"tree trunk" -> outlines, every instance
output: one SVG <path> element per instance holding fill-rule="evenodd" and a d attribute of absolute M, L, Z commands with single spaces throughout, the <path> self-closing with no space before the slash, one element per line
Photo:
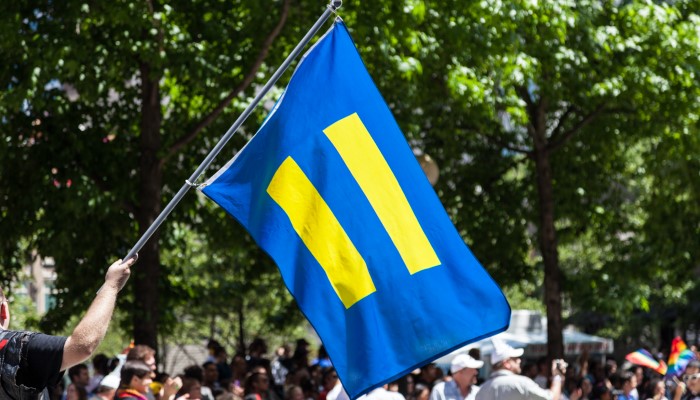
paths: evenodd
<path fill-rule="evenodd" d="M 241 297 L 238 307 L 237 313 L 238 313 L 239 330 L 238 341 L 238 352 L 242 354 L 246 353 L 245 339 L 244 334 L 245 334 L 244 323 L 244 299 L 245 298 Z"/>
<path fill-rule="evenodd" d="M 561 274 L 559 266 L 554 207 L 553 185 L 549 152 L 547 148 L 546 129 L 546 104 L 543 99 L 537 108 L 537 114 L 533 121 L 533 137 L 534 141 L 533 152 L 536 173 L 539 213 L 539 220 L 538 239 L 544 265 L 544 298 L 547 314 L 548 359 L 563 358 L 563 338 L 561 290 Z"/>
<path fill-rule="evenodd" d="M 141 84 L 141 108 L 139 177 L 138 199 L 139 203 L 136 215 L 140 236 L 146 231 L 161 211 L 162 182 L 163 178 L 158 155 L 161 144 L 160 130 L 162 121 L 158 77 L 152 76 L 150 66 L 143 62 L 140 66 Z M 136 344 L 145 344 L 157 350 L 157 329 L 160 310 L 159 304 L 158 286 L 161 278 L 159 246 L 159 233 L 156 231 L 140 252 L 138 264 L 132 269 L 134 276 L 134 313 L 132 313 L 133 337 Z"/>

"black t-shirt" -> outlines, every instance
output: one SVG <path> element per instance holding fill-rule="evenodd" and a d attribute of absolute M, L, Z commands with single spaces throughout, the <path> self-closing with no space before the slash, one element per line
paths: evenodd
<path fill-rule="evenodd" d="M 17 383 L 23 385 L 41 390 L 47 387 L 56 385 L 63 374 L 60 370 L 62 364 L 64 344 L 67 338 L 60 336 L 52 336 L 39 333 L 31 338 L 27 345 L 27 369 L 20 367 L 17 374 Z"/>

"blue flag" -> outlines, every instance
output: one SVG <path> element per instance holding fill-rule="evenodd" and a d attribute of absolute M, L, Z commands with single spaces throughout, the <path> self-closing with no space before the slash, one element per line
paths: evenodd
<path fill-rule="evenodd" d="M 240 222 L 277 264 L 286 285 L 323 342 L 344 387 L 353 399 L 461 346 L 507 329 L 511 310 L 501 290 L 480 265 L 457 232 L 415 158 L 390 111 L 370 77 L 344 25 L 338 21 L 302 59 L 282 97 L 251 141 L 222 169 L 205 184 L 203 192 Z"/>

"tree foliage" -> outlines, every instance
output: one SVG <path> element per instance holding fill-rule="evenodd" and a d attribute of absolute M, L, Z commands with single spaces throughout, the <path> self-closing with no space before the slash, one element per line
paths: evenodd
<path fill-rule="evenodd" d="M 700 192 L 698 128 L 700 28 L 699 1 L 530 1 L 386 0 L 362 3 L 346 2 L 340 11 L 370 72 L 413 147 L 435 158 L 442 172 L 436 190 L 471 250 L 503 287 L 545 300 L 553 336 L 567 318 L 592 331 L 626 334 L 614 325 L 635 328 L 651 319 L 683 327 L 696 323 L 688 296 L 696 293 Z M 325 4 L 309 1 L 120 1 L 102 4 L 36 1 L 6 3 L 0 17 L 0 57 L 7 61 L 0 70 L 0 130 L 0 202 L 3 280 L 15 276 L 29 247 L 57 258 L 59 305 L 44 321 L 46 327 L 57 328 L 89 303 L 111 258 L 126 252 L 240 112 L 261 85 L 321 13 Z M 154 343 L 156 331 L 169 332 L 181 322 L 175 315 L 186 315 L 192 325 L 211 327 L 197 334 L 216 334 L 210 315 L 221 313 L 230 319 L 253 311 L 268 325 L 282 330 L 302 320 L 271 262 L 223 212 L 199 196 L 190 193 L 143 252 L 120 306 L 129 312 L 137 340 Z M 211 168 L 219 167 L 251 136 L 266 112 L 258 110 Z M 550 337 L 552 356 L 561 351 L 557 337 Z M 287 73 L 269 98 L 279 94 Z M 136 329 L 146 320 L 150 330 Z"/>

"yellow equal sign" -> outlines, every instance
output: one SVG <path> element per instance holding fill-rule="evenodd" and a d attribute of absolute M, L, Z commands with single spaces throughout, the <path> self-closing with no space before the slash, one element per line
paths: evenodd
<path fill-rule="evenodd" d="M 333 288 L 345 307 L 349 308 L 358 301 L 377 291 L 370 276 L 366 263 L 327 204 L 298 165 L 291 157 L 287 157 L 275 173 L 266 191 L 290 218 L 292 226 L 303 242 L 324 270 Z"/>
<path fill-rule="evenodd" d="M 326 128 L 324 132 L 339 153 L 348 168 L 366 196 L 401 256 L 411 275 L 412 274 L 441 264 L 432 246 L 420 225 L 394 174 L 357 113 L 353 114 L 338 121 Z"/>

